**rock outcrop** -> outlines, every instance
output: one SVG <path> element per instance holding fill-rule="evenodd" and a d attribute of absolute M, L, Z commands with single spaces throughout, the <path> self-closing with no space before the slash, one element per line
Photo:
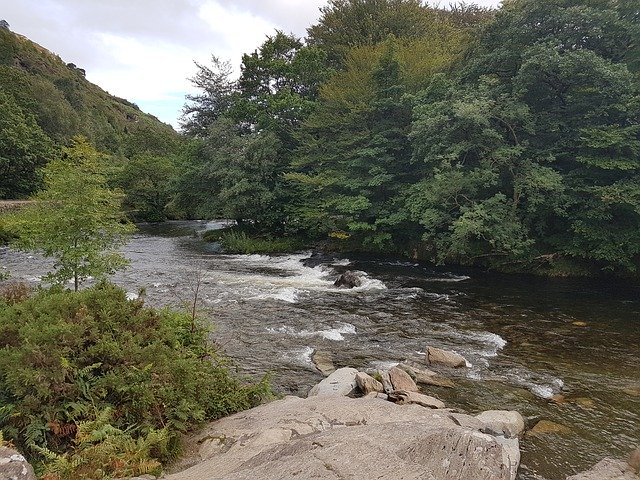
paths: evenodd
<path fill-rule="evenodd" d="M 336 396 L 317 396 L 308 398 L 288 397 L 214 422 L 190 442 L 198 448 L 192 466 L 167 476 L 166 480 L 254 479 L 271 480 L 287 478 L 341 479 L 348 478 L 383 478 L 441 480 L 513 480 L 519 463 L 518 440 L 492 436 L 463 425 L 446 410 L 432 410 L 415 404 L 401 405 L 371 397 L 351 398 Z"/>
<path fill-rule="evenodd" d="M 410 374 L 417 384 L 450 388 L 453 388 L 455 385 L 453 381 L 447 378 L 441 376 L 430 370 L 422 368 L 409 361 L 405 361 L 397 366 Z"/>
<path fill-rule="evenodd" d="M 36 480 L 33 468 L 31 466 L 21 454 L 10 448 L 0 446 L 0 480 Z"/>
<path fill-rule="evenodd" d="M 483 412 L 475 417 L 483 423 L 482 431 L 494 435 L 501 435 L 508 438 L 514 438 L 519 437 L 524 433 L 525 427 L 525 421 L 521 414 L 515 411 L 504 411 L 492 410 Z"/>

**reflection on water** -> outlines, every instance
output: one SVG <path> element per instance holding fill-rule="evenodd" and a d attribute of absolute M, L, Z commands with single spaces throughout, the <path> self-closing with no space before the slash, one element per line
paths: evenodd
<path fill-rule="evenodd" d="M 429 392 L 455 407 L 474 413 L 486 409 L 518 409 L 532 425 L 541 418 L 570 427 L 570 435 L 526 436 L 522 443 L 523 457 L 520 479 L 556 479 L 589 467 L 606 456 L 625 456 L 640 439 L 640 289 L 632 285 L 491 275 L 476 271 L 447 271 L 412 262 L 363 258 L 330 258 L 306 253 L 273 257 L 258 255 L 243 256 L 215 254 L 215 246 L 199 241 L 198 232 L 223 225 L 219 223 L 172 222 L 164 225 L 146 225 L 123 250 L 133 265 L 114 279 L 133 295 L 144 286 L 148 303 L 159 305 L 189 302 L 198 283 L 203 309 L 216 327 L 211 337 L 237 362 L 239 370 L 258 376 L 271 371 L 276 388 L 283 393 L 303 394 L 321 378 L 310 360 L 315 348 L 332 354 L 335 365 L 368 368 L 394 364 L 407 358 L 418 358 L 428 345 L 457 350 L 473 364 L 470 369 L 445 373 L 456 381 L 456 389 L 431 388 Z M 49 264 L 37 256 L 1 250 L 0 261 L 17 277 L 36 283 Z M 361 271 L 363 286 L 353 290 L 336 290 L 333 285 L 336 275 L 347 269 Z"/>

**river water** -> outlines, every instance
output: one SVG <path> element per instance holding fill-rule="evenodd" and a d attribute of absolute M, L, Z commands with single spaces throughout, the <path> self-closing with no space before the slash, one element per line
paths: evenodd
<path fill-rule="evenodd" d="M 419 360 L 427 345 L 454 350 L 464 355 L 473 367 L 454 371 L 440 371 L 455 381 L 455 389 L 431 387 L 426 392 L 442 399 L 447 405 L 473 413 L 488 409 L 514 409 L 523 413 L 530 427 L 540 420 L 550 420 L 568 428 L 563 434 L 526 435 L 521 443 L 523 455 L 519 478 L 555 480 L 588 468 L 606 456 L 625 457 L 640 440 L 640 287 L 623 283 L 549 279 L 491 274 L 474 270 L 452 271 L 403 260 L 320 256 L 308 252 L 278 256 L 248 255 L 222 255 L 198 237 L 205 229 L 221 227 L 221 222 L 171 222 L 164 225 L 145 225 L 122 250 L 131 261 L 130 269 L 114 277 L 133 297 L 144 287 L 148 303 L 156 305 L 188 305 L 198 290 L 198 309 L 214 324 L 212 339 L 234 360 L 239 372 L 255 378 L 269 372 L 277 392 L 303 395 L 322 378 L 310 360 L 315 349 L 332 355 L 336 366 L 351 366 L 362 369 L 390 366 L 408 358 Z M 17 278 L 36 283 L 51 264 L 37 256 L 0 249 L 0 262 Z M 364 284 L 352 290 L 338 290 L 332 284 L 338 274 L 348 269 L 362 272 Z M 560 393 L 565 398 L 561 403 L 550 398 Z"/>

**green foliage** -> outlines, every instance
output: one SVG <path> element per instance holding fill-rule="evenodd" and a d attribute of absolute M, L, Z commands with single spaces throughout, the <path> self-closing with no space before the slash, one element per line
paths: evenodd
<path fill-rule="evenodd" d="M 279 237 L 275 238 L 269 237 L 251 236 L 244 231 L 232 228 L 220 231 L 213 231 L 208 235 L 204 234 L 203 238 L 208 241 L 217 241 L 223 246 L 225 253 L 246 254 L 290 253 L 299 250 L 304 247 L 304 243 L 301 239 L 294 237 Z"/>
<path fill-rule="evenodd" d="M 432 10 L 425 6 L 418 0 L 330 0 L 327 5 L 321 8 L 321 17 L 318 23 L 307 29 L 310 44 L 321 48 L 326 51 L 332 64 L 336 66 L 341 66 L 350 49 L 361 46 L 371 46 L 381 43 L 390 35 L 400 38 L 407 38 L 412 39 L 426 37 L 436 18 Z"/>
<path fill-rule="evenodd" d="M 54 271 L 47 275 L 48 280 L 56 284 L 64 284 L 68 279 L 73 279 L 76 291 L 81 282 L 90 276 L 101 277 L 125 266 L 127 261 L 114 249 L 125 241 L 127 233 L 132 232 L 132 226 L 124 222 L 120 208 L 122 195 L 107 188 L 100 161 L 100 155 L 82 139 L 77 139 L 72 147 L 64 149 L 63 156 L 50 162 L 44 170 L 45 188 L 34 197 L 35 203 L 27 206 L 10 215 L 4 220 L 7 230 L 19 236 L 13 243 L 16 247 L 28 251 L 41 251 L 44 255 L 55 259 Z"/>
<path fill-rule="evenodd" d="M 125 162 L 120 170 L 116 175 L 115 183 L 122 191 L 126 192 L 123 202 L 123 207 L 128 217 L 136 221 L 160 222 L 167 219 L 167 206 L 172 198 L 172 192 L 169 180 L 175 177 L 176 173 L 174 162 L 170 158 L 147 155 L 134 156 L 131 160 Z"/>
<path fill-rule="evenodd" d="M 180 171 L 176 187 L 175 207 L 186 212 L 191 216 L 203 218 L 227 218 L 236 220 L 240 224 L 251 222 L 256 228 L 277 229 L 282 222 L 283 217 L 280 176 L 283 167 L 279 161 L 277 137 L 268 132 L 241 135 L 231 120 L 223 118 L 211 126 L 208 137 L 201 141 L 194 141 L 183 164 L 179 166 Z"/>
<path fill-rule="evenodd" d="M 170 442 L 169 429 L 156 430 L 152 429 L 144 435 L 135 438 L 129 433 L 112 426 L 113 414 L 112 409 L 106 408 L 96 414 L 96 419 L 77 423 L 72 450 L 59 455 L 44 447 L 35 446 L 35 450 L 45 458 L 44 477 L 48 480 L 85 480 L 119 478 L 150 474 L 159 475 L 162 471 L 162 463 L 155 458 L 162 454 L 167 454 Z"/>
<path fill-rule="evenodd" d="M 89 478 L 101 478 L 114 471 L 107 468 L 142 469 L 140 462 L 158 459 L 163 461 L 175 454 L 180 434 L 206 420 L 214 419 L 253 406 L 269 393 L 267 384 L 246 385 L 230 375 L 225 361 L 208 347 L 206 330 L 188 314 L 146 308 L 141 300 L 127 301 L 124 290 L 107 283 L 101 283 L 94 287 L 78 292 L 60 290 L 40 291 L 32 298 L 0 308 L 0 405 L 0 428 L 18 447 L 45 462 L 52 462 L 50 471 L 64 478 L 86 478 L 66 473 L 71 466 Z M 110 464 L 90 473 L 90 466 L 105 461 Z M 152 463 L 145 463 L 153 471 Z"/>
<path fill-rule="evenodd" d="M 36 123 L 32 116 L 24 113 L 11 96 L 7 95 L 0 87 L 0 110 L 2 114 L 0 118 L 0 199 L 11 199 L 24 198 L 41 185 L 39 168 L 45 165 L 49 158 L 53 153 L 53 146 L 51 141 Z"/>

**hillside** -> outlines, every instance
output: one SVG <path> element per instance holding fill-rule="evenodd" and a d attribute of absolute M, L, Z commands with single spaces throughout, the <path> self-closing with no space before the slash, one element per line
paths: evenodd
<path fill-rule="evenodd" d="M 161 156 L 175 151 L 179 144 L 179 136 L 172 127 L 143 112 L 134 104 L 124 99 L 113 96 L 87 80 L 83 69 L 71 63 L 66 63 L 58 56 L 23 36 L 9 30 L 4 23 L 5 28 L 0 28 L 0 104 L 6 114 L 0 125 L 0 169 L 6 178 L 20 172 L 11 171 L 10 158 L 17 157 L 22 152 L 22 158 L 30 158 L 28 162 L 40 166 L 49 148 L 64 144 L 74 136 L 83 135 L 99 150 L 120 157 L 131 158 L 137 154 L 148 153 Z M 31 192 L 29 185 L 16 187 L 15 181 L 10 186 L 0 184 L 0 197 L 23 196 Z M 20 138 L 23 144 L 16 146 L 11 138 Z"/>

